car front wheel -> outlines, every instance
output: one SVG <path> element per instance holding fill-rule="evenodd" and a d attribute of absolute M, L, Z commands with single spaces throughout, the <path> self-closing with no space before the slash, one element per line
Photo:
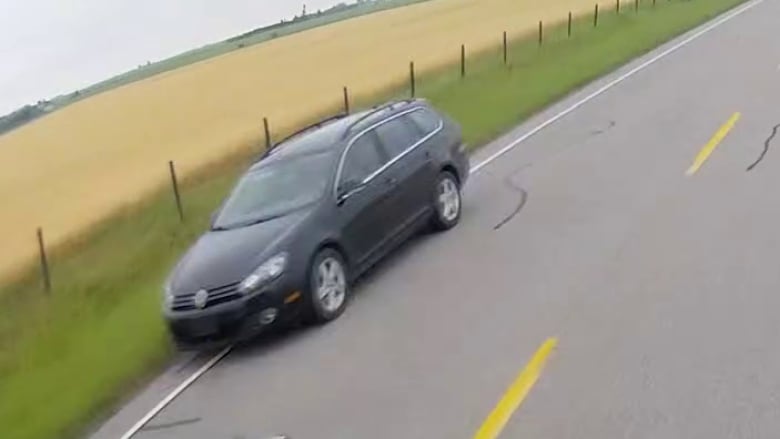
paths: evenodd
<path fill-rule="evenodd" d="M 346 266 L 342 257 L 338 252 L 329 248 L 320 251 L 315 257 L 310 268 L 309 281 L 309 295 L 311 316 L 316 323 L 324 323 L 334 320 L 342 314 L 347 305 L 349 290 L 349 286 Z"/>
<path fill-rule="evenodd" d="M 456 225 L 459 221 L 461 213 L 461 207 L 462 203 L 459 183 L 453 174 L 447 171 L 443 171 L 439 176 L 436 183 L 434 195 L 434 210 L 433 225 L 435 229 L 441 231 L 450 229 Z"/>

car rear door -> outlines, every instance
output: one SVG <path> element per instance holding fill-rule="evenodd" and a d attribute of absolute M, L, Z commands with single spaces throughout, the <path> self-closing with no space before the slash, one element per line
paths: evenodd
<path fill-rule="evenodd" d="M 394 211 L 390 219 L 394 222 L 391 226 L 391 234 L 399 233 L 426 212 L 429 207 L 436 176 L 429 143 L 432 133 L 423 133 L 410 118 L 409 113 L 403 113 L 388 120 L 376 128 L 377 134 L 382 145 L 391 159 L 385 173 L 384 179 L 394 186 L 391 204 Z"/>
<path fill-rule="evenodd" d="M 338 207 L 337 213 L 342 242 L 359 272 L 389 235 L 389 223 L 387 218 L 392 209 L 389 203 L 393 188 L 385 181 L 374 176 L 390 160 L 380 146 L 375 132 L 369 131 L 355 138 L 350 144 L 345 152 L 339 167 L 336 190 Z"/>

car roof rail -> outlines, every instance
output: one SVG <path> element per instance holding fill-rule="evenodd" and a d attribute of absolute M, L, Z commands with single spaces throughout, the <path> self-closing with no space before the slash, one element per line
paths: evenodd
<path fill-rule="evenodd" d="M 260 159 L 265 158 L 283 144 L 291 139 L 311 130 L 321 127 L 330 122 L 342 119 L 348 116 L 348 113 L 339 113 L 320 120 L 311 124 L 305 126 L 299 129 L 285 137 L 280 141 L 272 144 L 261 156 Z"/>
<path fill-rule="evenodd" d="M 354 127 L 358 125 L 362 122 L 371 117 L 379 113 L 388 109 L 393 109 L 395 106 L 403 104 L 404 105 L 420 101 L 420 100 L 413 98 L 401 100 L 395 100 L 376 106 L 372 107 L 368 112 L 356 120 L 349 125 L 344 132 L 342 139 L 345 139 L 352 131 Z"/>

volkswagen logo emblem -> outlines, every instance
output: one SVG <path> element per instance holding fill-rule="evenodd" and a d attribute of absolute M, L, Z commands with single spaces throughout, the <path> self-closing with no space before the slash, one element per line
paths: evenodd
<path fill-rule="evenodd" d="M 195 294 L 194 299 L 194 303 L 197 308 L 201 309 L 205 308 L 206 305 L 208 301 L 209 296 L 208 291 L 204 290 L 206 289 L 201 289 Z"/>

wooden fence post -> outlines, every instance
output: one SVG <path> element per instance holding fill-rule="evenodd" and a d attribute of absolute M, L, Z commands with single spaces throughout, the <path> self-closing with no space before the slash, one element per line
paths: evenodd
<path fill-rule="evenodd" d="M 416 97 L 416 85 L 414 61 L 410 62 L 410 82 L 411 96 L 412 98 Z"/>
<path fill-rule="evenodd" d="M 179 189 L 174 163 L 171 159 L 169 162 L 169 167 L 173 190 L 175 198 L 176 205 L 180 219 L 180 221 L 184 222 L 184 215 Z"/>
<path fill-rule="evenodd" d="M 466 69 L 465 44 L 461 44 L 461 76 L 463 79 L 466 75 Z"/>
<path fill-rule="evenodd" d="M 539 21 L 538 32 L 538 42 L 539 46 L 542 46 L 543 42 L 543 22 L 541 21 Z"/>
<path fill-rule="evenodd" d="M 49 265 L 45 247 L 42 228 L 40 226 L 37 230 L 37 237 L 39 249 L 40 262 L 41 268 L 41 272 L 43 283 L 44 289 L 46 293 L 51 293 L 51 281 Z"/>
<path fill-rule="evenodd" d="M 503 59 L 505 66 L 508 62 L 508 48 L 507 33 L 505 30 L 503 33 Z"/>
<path fill-rule="evenodd" d="M 569 39 L 572 35 L 572 14 L 570 11 L 568 14 L 568 29 L 567 29 Z"/>
<path fill-rule="evenodd" d="M 272 146 L 269 124 L 267 117 L 264 117 L 263 120 L 265 139 L 265 143 L 266 151 L 270 150 Z"/>
<path fill-rule="evenodd" d="M 343 88 L 344 112 L 346 115 L 350 114 L 350 106 L 348 89 L 345 85 Z"/>

